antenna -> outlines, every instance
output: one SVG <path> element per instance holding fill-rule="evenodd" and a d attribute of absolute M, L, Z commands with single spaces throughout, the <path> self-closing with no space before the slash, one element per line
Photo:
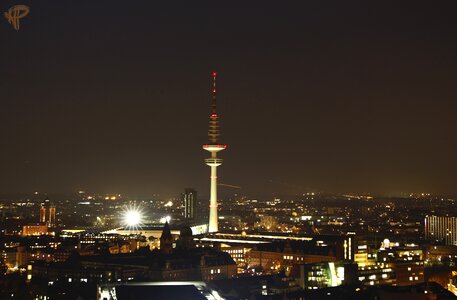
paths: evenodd
<path fill-rule="evenodd" d="M 217 74 L 216 72 L 212 72 L 213 79 L 212 96 L 212 102 L 211 109 L 212 107 L 211 113 L 213 114 L 217 114 L 216 107 L 217 103 L 216 92 L 216 78 Z"/>
<path fill-rule="evenodd" d="M 216 80 L 217 74 L 214 70 L 212 73 L 213 80 L 212 93 L 211 111 L 208 136 L 211 143 L 216 144 L 219 136 L 219 123 L 218 119 L 219 117 L 217 113 L 217 108 L 216 87 Z"/>

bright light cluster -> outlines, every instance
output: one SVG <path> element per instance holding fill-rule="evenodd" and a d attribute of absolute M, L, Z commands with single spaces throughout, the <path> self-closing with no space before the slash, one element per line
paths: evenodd
<path fill-rule="evenodd" d="M 139 227 L 141 227 L 143 220 L 144 217 L 141 210 L 138 207 L 132 206 L 126 208 L 123 212 L 122 217 L 122 222 L 125 226 L 130 228 L 131 229 L 135 229 Z"/>
<path fill-rule="evenodd" d="M 165 216 L 161 218 L 160 219 L 160 223 L 164 223 L 166 222 L 170 223 L 171 217 L 169 216 Z"/>
<path fill-rule="evenodd" d="M 127 226 L 137 226 L 141 221 L 141 215 L 138 211 L 130 210 L 128 211 L 127 211 L 124 217 L 124 220 Z"/>

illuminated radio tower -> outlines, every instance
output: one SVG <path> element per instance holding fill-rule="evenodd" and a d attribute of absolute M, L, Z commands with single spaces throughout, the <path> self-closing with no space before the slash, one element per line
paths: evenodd
<path fill-rule="evenodd" d="M 209 225 L 208 232 L 218 232 L 218 215 L 217 190 L 217 167 L 222 164 L 222 159 L 217 158 L 217 152 L 224 150 L 228 145 L 218 144 L 219 130 L 219 117 L 217 113 L 216 100 L 216 72 L 212 72 L 213 79 L 212 98 L 210 119 L 208 137 L 209 135 L 209 144 L 203 145 L 203 149 L 211 153 L 211 157 L 205 160 L 206 164 L 211 167 L 210 188 L 210 202 Z"/>

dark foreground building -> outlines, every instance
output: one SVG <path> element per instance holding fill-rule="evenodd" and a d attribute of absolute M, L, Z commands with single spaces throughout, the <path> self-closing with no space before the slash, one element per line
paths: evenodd
<path fill-rule="evenodd" d="M 219 296 L 217 292 L 213 290 L 203 282 L 155 282 L 151 283 L 134 283 L 112 284 L 102 284 L 97 287 L 97 300 L 135 300 L 139 299 L 146 300 L 158 299 L 167 300 L 220 300 L 225 299 Z"/>
<path fill-rule="evenodd" d="M 129 254 L 90 256 L 76 258 L 63 263 L 54 263 L 38 262 L 30 266 L 30 279 L 43 279 L 49 282 L 61 281 L 74 282 L 88 282 L 97 283 L 136 280 L 203 280 L 207 281 L 222 278 L 229 278 L 236 274 L 237 268 L 229 254 L 208 249 L 197 248 L 185 251 L 178 251 L 168 254 L 157 251 Z"/>
<path fill-rule="evenodd" d="M 52 295 L 56 299 L 92 299 L 89 290 L 100 299 L 201 299 L 202 291 L 206 294 L 208 290 L 203 283 L 188 283 L 192 281 L 199 282 L 233 277 L 237 272 L 236 264 L 228 253 L 219 251 L 213 248 L 196 247 L 192 237 L 192 230 L 188 227 L 183 227 L 175 248 L 172 247 L 174 242 L 167 222 L 160 239 L 161 249 L 151 251 L 147 248 L 142 248 L 132 253 L 120 254 L 112 254 L 108 252 L 98 255 L 84 256 L 74 253 L 64 262 L 55 262 L 37 261 L 27 266 L 27 281 L 30 287 L 36 286 L 41 288 L 34 293 L 40 299 L 48 299 Z M 159 282 L 167 282 L 166 286 L 158 283 L 150 284 L 141 284 L 137 282 Z M 90 296 L 81 298 L 81 287 Z M 105 287 L 103 297 L 100 288 L 96 289 L 96 285 Z M 211 297 L 202 299 L 221 299 L 208 292 Z M 186 281 L 185 285 L 181 281 Z"/>

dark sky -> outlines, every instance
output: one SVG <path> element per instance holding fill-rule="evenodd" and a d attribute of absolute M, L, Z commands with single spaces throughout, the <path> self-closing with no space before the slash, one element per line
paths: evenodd
<path fill-rule="evenodd" d="M 8 0 L 0 2 L 1 15 L 13 4 L 28 4 L 32 12 L 22 20 L 20 30 L 15 32 L 2 15 L 0 22 L 0 192 L 66 192 L 82 189 L 99 192 L 117 192 L 138 195 L 152 194 L 175 195 L 187 187 L 195 187 L 203 196 L 209 191 L 209 168 L 202 163 L 207 154 L 200 146 L 206 142 L 210 100 L 211 72 L 217 69 L 222 140 L 230 146 L 222 155 L 224 163 L 219 170 L 220 183 L 242 186 L 241 190 L 223 188 L 225 193 L 240 192 L 249 195 L 268 195 L 312 191 L 392 193 L 411 192 L 457 193 L 456 89 L 457 85 L 457 5 L 453 1 L 203 1 Z"/>

